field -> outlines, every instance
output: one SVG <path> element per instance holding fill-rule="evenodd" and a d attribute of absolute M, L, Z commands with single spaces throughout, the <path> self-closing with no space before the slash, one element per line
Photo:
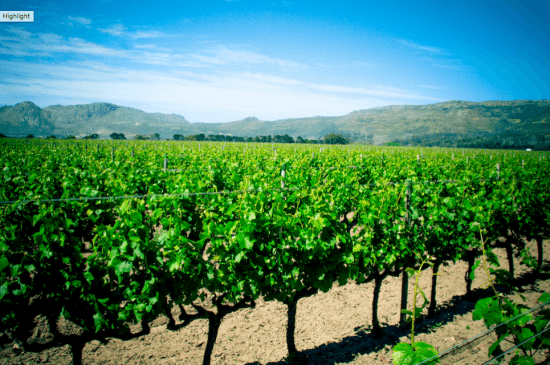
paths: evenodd
<path fill-rule="evenodd" d="M 478 266 L 474 282 L 463 279 L 483 252 L 481 236 L 488 250 L 496 252 L 500 262 L 525 286 L 528 306 L 533 308 L 541 290 L 548 292 L 548 278 L 541 272 L 548 228 L 548 159 L 543 153 L 499 151 L 249 144 L 145 142 L 4 141 L 2 145 L 1 225 L 0 258 L 0 310 L 2 314 L 1 341 L 9 347 L 0 361 L 8 363 L 209 363 L 282 363 L 286 357 L 309 363 L 390 363 L 394 344 L 409 341 L 410 325 L 398 326 L 400 305 L 408 297 L 406 309 L 412 310 L 413 280 L 402 297 L 401 275 L 406 267 L 419 268 L 421 257 L 433 257 L 432 264 L 449 273 L 434 283 L 429 268 L 420 281 L 430 302 L 418 327 L 419 338 L 443 350 L 484 330 L 483 321 L 471 321 L 475 301 L 492 293 L 478 288 L 485 280 Z M 442 362 L 476 363 L 474 359 L 489 359 L 485 339 L 444 358 Z M 535 256 L 529 263 L 527 252 Z M 437 284 L 437 294 L 429 290 Z"/>

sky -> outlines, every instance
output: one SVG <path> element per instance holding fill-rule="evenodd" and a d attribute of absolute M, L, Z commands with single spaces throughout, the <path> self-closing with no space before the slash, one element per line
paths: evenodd
<path fill-rule="evenodd" d="M 524 1 L 371 1 L 249 0 L 157 1 L 145 4 L 141 2 L 99 0 L 90 2 L 2 0 L 1 11 L 34 11 L 34 23 L 0 23 L 0 105 L 11 105 L 30 100 L 40 107 L 106 102 L 152 112 L 180 114 L 192 123 L 217 123 L 239 120 L 251 116 L 264 120 L 318 116 L 341 116 L 356 110 L 392 105 L 422 105 L 452 100 L 473 101 L 550 99 L 550 0 Z"/>

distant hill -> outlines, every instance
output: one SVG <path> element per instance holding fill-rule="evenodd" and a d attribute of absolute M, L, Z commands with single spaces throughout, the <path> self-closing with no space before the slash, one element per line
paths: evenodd
<path fill-rule="evenodd" d="M 62 106 L 56 105 L 41 109 L 30 101 L 0 108 L 0 133 L 10 136 L 23 136 L 31 133 L 37 136 L 55 135 L 60 136 L 74 135 L 78 137 L 94 133 L 106 138 L 113 132 L 122 133 L 129 139 L 137 134 L 148 135 L 159 132 L 161 139 L 171 138 L 175 134 L 187 135 L 194 134 L 229 134 L 234 136 L 289 135 L 295 138 L 300 136 L 306 139 L 320 138 L 330 133 L 339 133 L 354 141 L 381 144 L 391 141 L 398 141 L 403 144 L 443 144 L 458 140 L 483 139 L 503 142 L 506 138 L 548 139 L 550 145 L 550 100 L 518 100 L 478 102 L 452 101 L 426 105 L 408 105 L 388 106 L 355 111 L 344 116 L 295 118 L 272 121 L 262 121 L 254 117 L 225 123 L 189 123 L 184 117 L 174 114 L 148 113 L 135 109 L 107 103 Z"/>

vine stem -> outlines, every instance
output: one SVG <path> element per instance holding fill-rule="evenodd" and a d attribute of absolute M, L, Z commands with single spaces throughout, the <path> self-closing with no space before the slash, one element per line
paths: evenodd
<path fill-rule="evenodd" d="M 488 278 L 488 280 L 500 304 L 501 297 L 498 294 L 494 285 L 494 280 L 490 274 L 487 267 L 487 262 L 485 245 L 485 241 L 483 240 L 483 236 L 481 231 L 480 229 L 480 234 L 482 246 L 483 254 L 483 265 L 484 271 L 485 271 Z"/>

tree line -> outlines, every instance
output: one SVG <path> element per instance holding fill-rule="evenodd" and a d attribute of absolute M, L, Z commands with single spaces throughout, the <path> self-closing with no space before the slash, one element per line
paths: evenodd
<path fill-rule="evenodd" d="M 324 144 L 346 144 L 350 143 L 349 140 L 338 134 L 331 133 L 320 139 L 305 139 L 299 136 L 295 139 L 287 134 L 283 135 L 246 137 L 223 135 L 209 135 L 201 134 L 184 136 L 180 134 L 176 134 L 173 136 L 174 140 L 181 141 L 215 141 L 238 142 L 276 143 Z"/>
<path fill-rule="evenodd" d="M 229 142 L 247 142 L 270 143 L 288 143 L 311 144 L 349 144 L 350 140 L 339 134 L 331 133 L 319 139 L 305 139 L 299 136 L 295 139 L 287 134 L 283 135 L 246 137 L 223 135 L 210 135 L 206 136 L 205 134 L 189 135 L 185 136 L 180 134 L 173 134 L 173 140 L 180 141 L 206 141 Z M 157 133 L 149 135 L 134 135 L 133 140 L 160 140 L 160 135 Z M 117 140 L 126 140 L 124 133 L 111 133 L 109 138 Z M 81 138 L 84 139 L 98 139 L 101 137 L 97 134 L 92 134 Z M 63 139 L 76 139 L 76 136 L 68 136 Z M 46 139 L 56 139 L 56 136 L 50 135 Z M 34 138 L 33 134 L 29 134 L 25 138 Z M 7 137 L 0 133 L 0 138 Z"/>

